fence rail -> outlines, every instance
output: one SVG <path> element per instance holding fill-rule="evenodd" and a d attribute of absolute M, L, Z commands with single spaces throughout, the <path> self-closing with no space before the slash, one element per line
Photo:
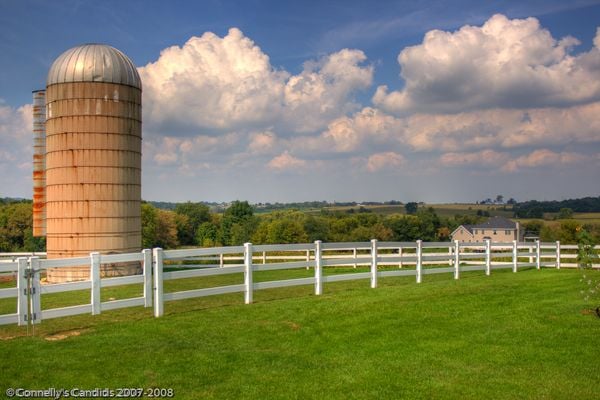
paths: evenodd
<path fill-rule="evenodd" d="M 164 315 L 164 302 L 230 293 L 244 293 L 244 303 L 253 303 L 253 291 L 302 285 L 314 285 L 314 294 L 321 295 L 324 283 L 354 280 L 370 280 L 370 288 L 377 288 L 379 278 L 414 275 L 417 283 L 422 282 L 423 275 L 450 274 L 457 280 L 462 272 L 483 271 L 489 276 L 493 270 L 510 269 L 515 272 L 522 268 L 575 268 L 577 263 L 569 262 L 577 258 L 577 246 L 556 243 L 527 242 L 495 243 L 488 241 L 477 243 L 443 242 L 380 242 L 373 240 L 369 242 L 335 243 L 314 243 L 279 245 L 254 245 L 176 250 L 146 249 L 139 253 L 102 255 L 96 252 L 87 257 L 63 259 L 42 259 L 36 254 L 0 262 L 0 274 L 15 274 L 17 287 L 0 288 L 0 299 L 16 299 L 16 313 L 0 315 L 0 324 L 37 324 L 46 319 L 83 314 L 96 315 L 108 310 L 137 306 L 152 307 L 156 318 Z M 243 282 L 236 284 L 171 292 L 165 292 L 163 282 L 169 280 L 199 278 L 243 273 Z M 89 264 L 91 279 L 77 282 L 41 284 L 41 277 L 48 268 L 64 268 Z M 42 295 L 82 290 L 90 290 L 89 303 L 65 307 L 42 309 Z M 103 264 L 112 264 L 121 262 L 140 262 L 143 271 L 141 275 L 101 278 L 100 272 Z M 254 283 L 254 273 L 258 272 L 312 268 L 313 276 Z M 139 284 L 144 288 L 142 296 L 101 302 L 101 288 Z M 368 272 L 342 272 L 337 267 L 356 267 L 367 266 Z"/>

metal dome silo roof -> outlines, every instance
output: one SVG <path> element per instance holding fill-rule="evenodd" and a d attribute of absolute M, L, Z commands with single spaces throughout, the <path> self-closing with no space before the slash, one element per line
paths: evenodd
<path fill-rule="evenodd" d="M 136 68 L 131 60 L 120 51 L 110 46 L 102 44 L 84 44 L 70 49 L 66 51 L 57 58 L 52 65 L 48 74 L 47 81 L 48 86 L 61 83 L 86 82 L 101 82 L 114 83 L 132 86 L 141 89 L 141 80 Z"/>

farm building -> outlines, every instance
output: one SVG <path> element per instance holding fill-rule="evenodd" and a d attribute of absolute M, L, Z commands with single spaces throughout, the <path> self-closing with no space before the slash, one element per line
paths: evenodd
<path fill-rule="evenodd" d="M 451 233 L 452 241 L 457 240 L 461 242 L 481 242 L 487 239 L 489 239 L 495 242 L 509 242 L 515 240 L 522 240 L 522 235 L 519 223 L 503 217 L 492 217 L 485 222 L 474 225 L 461 225 Z"/>
<path fill-rule="evenodd" d="M 34 204 L 34 235 L 47 237 L 47 258 L 84 257 L 95 251 L 107 254 L 136 252 L 141 250 L 141 81 L 136 68 L 128 57 L 114 47 L 98 44 L 85 44 L 68 50 L 55 60 L 48 74 L 46 90 L 34 92 L 35 105 Z M 48 282 L 58 282 L 85 279 L 89 278 L 89 266 L 48 270 Z M 104 276 L 132 274 L 139 270 L 139 264 L 114 265 L 102 270 Z"/>

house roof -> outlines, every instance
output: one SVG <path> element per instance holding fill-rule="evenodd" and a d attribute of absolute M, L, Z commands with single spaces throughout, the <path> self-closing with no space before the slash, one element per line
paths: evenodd
<path fill-rule="evenodd" d="M 516 230 L 517 224 L 513 221 L 503 217 L 493 217 L 480 224 L 472 225 L 461 225 L 454 230 L 451 234 L 452 237 L 458 230 L 462 228 L 468 231 L 473 236 L 473 229 L 488 229 L 511 230 Z"/>
<path fill-rule="evenodd" d="M 468 226 L 472 229 L 516 229 L 517 225 L 516 222 L 503 217 L 496 216 L 491 218 L 484 222 L 479 224 Z"/>
<path fill-rule="evenodd" d="M 451 234 L 451 236 L 455 236 L 453 235 L 462 228 L 463 228 L 471 234 L 471 236 L 473 235 L 472 226 L 473 225 L 459 225 Z"/>

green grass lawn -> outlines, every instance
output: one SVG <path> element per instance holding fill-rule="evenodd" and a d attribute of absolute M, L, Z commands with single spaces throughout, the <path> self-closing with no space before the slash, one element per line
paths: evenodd
<path fill-rule="evenodd" d="M 0 327 L 0 391 L 10 387 L 40 388 L 55 387 L 91 389 L 96 388 L 149 387 L 173 388 L 177 399 L 298 398 L 338 399 L 357 398 L 460 398 L 501 399 L 505 398 L 600 399 L 600 319 L 588 312 L 592 305 L 583 302 L 579 270 L 525 270 L 513 275 L 510 271 L 494 271 L 489 278 L 481 272 L 463 273 L 457 282 L 449 275 L 425 275 L 421 284 L 414 283 L 414 277 L 380 279 L 378 289 L 368 289 L 368 280 L 325 284 L 323 296 L 312 296 L 312 285 L 254 292 L 255 304 L 244 306 L 242 293 L 165 303 L 165 317 L 153 319 L 151 309 L 136 308 L 106 312 L 96 317 L 86 315 L 49 320 L 36 327 L 36 336 L 24 337 L 25 328 Z M 53 334 L 75 332 L 79 335 L 50 342 Z M 121 289 L 135 294 L 139 287 Z M 172 290 L 184 288 L 172 281 Z M 306 273 L 298 270 L 293 273 L 302 276 Z"/>

